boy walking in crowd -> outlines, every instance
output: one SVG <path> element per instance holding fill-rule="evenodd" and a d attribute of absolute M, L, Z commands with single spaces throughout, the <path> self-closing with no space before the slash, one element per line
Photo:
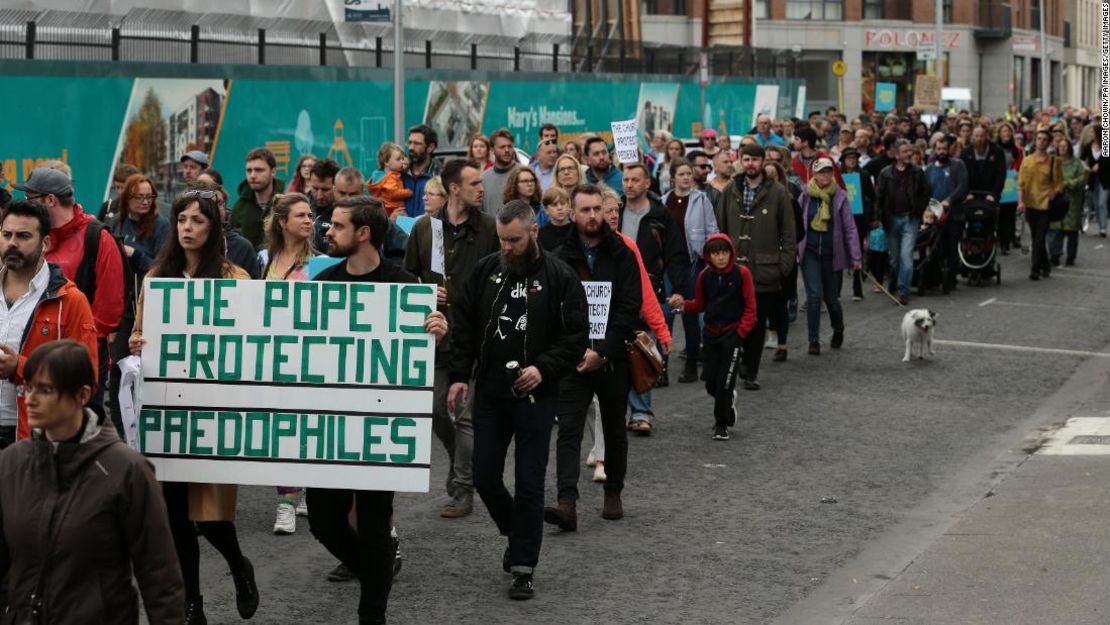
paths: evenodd
<path fill-rule="evenodd" d="M 750 271 L 737 263 L 729 235 L 713 234 L 706 242 L 703 255 L 707 265 L 698 275 L 695 285 L 693 300 L 685 301 L 680 294 L 673 295 L 669 302 L 672 308 L 688 313 L 705 313 L 701 356 L 703 360 L 702 379 L 706 382 L 706 392 L 714 398 L 714 440 L 730 440 L 728 428 L 736 425 L 735 386 L 740 364 L 743 342 L 756 323 L 756 301 L 754 285 Z"/>

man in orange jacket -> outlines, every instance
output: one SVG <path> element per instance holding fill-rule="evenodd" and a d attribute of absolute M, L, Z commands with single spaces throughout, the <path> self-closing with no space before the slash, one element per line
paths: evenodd
<path fill-rule="evenodd" d="M 3 296 L 0 300 L 0 448 L 30 435 L 23 395 L 17 391 L 25 382 L 23 375 L 24 364 L 35 348 L 48 342 L 68 338 L 82 343 L 88 348 L 94 372 L 97 368 L 97 332 L 90 306 L 85 296 L 70 280 L 66 279 L 59 267 L 45 261 L 44 252 L 49 240 L 51 221 L 47 209 L 35 201 L 12 201 L 4 211 L 0 231 L 0 252 L 3 263 L 0 273 Z"/>

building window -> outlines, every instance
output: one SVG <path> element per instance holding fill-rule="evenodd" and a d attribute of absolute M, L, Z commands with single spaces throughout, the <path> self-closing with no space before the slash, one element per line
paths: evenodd
<path fill-rule="evenodd" d="M 769 4 L 769 0 L 754 0 L 753 15 L 754 19 L 770 19 Z"/>
<path fill-rule="evenodd" d="M 953 0 L 944 0 L 942 7 L 942 13 L 943 23 L 947 24 L 951 24 L 953 21 Z"/>
<path fill-rule="evenodd" d="M 787 0 L 786 11 L 786 19 L 811 20 L 842 20 L 843 0 Z"/>
<path fill-rule="evenodd" d="M 863 19 L 885 19 L 884 0 L 865 0 L 863 10 Z"/>
<path fill-rule="evenodd" d="M 1040 3 L 1036 0 L 1034 0 L 1031 5 L 1030 10 L 1030 30 L 1039 30 L 1041 22 Z"/>

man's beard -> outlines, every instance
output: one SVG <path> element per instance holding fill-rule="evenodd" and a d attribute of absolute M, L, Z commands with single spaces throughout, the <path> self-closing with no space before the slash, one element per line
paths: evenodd
<path fill-rule="evenodd" d="M 341 247 L 334 241 L 329 240 L 328 245 L 328 255 L 333 257 L 342 258 L 347 258 L 354 254 L 357 248 L 354 244 L 346 247 Z"/>
<path fill-rule="evenodd" d="M 754 169 L 756 170 L 745 169 L 745 174 L 747 178 L 753 180 L 759 178 L 762 174 L 762 169 Z"/>
<path fill-rule="evenodd" d="M 517 276 L 525 276 L 538 254 L 538 241 L 534 238 L 530 236 L 528 246 L 525 252 L 520 255 L 509 255 L 502 253 L 500 259 L 500 264 L 502 272 Z"/>
<path fill-rule="evenodd" d="M 4 265 L 8 270 L 18 271 L 37 266 L 42 256 L 41 248 L 38 252 L 32 255 L 26 255 L 17 251 L 10 251 L 4 254 L 3 259 Z"/>

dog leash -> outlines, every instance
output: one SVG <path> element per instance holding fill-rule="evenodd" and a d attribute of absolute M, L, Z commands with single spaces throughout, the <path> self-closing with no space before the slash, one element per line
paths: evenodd
<path fill-rule="evenodd" d="M 868 271 L 861 269 L 864 275 L 874 283 L 876 287 L 880 289 L 883 293 L 889 297 L 894 303 L 900 307 L 906 307 L 894 296 Z"/>

